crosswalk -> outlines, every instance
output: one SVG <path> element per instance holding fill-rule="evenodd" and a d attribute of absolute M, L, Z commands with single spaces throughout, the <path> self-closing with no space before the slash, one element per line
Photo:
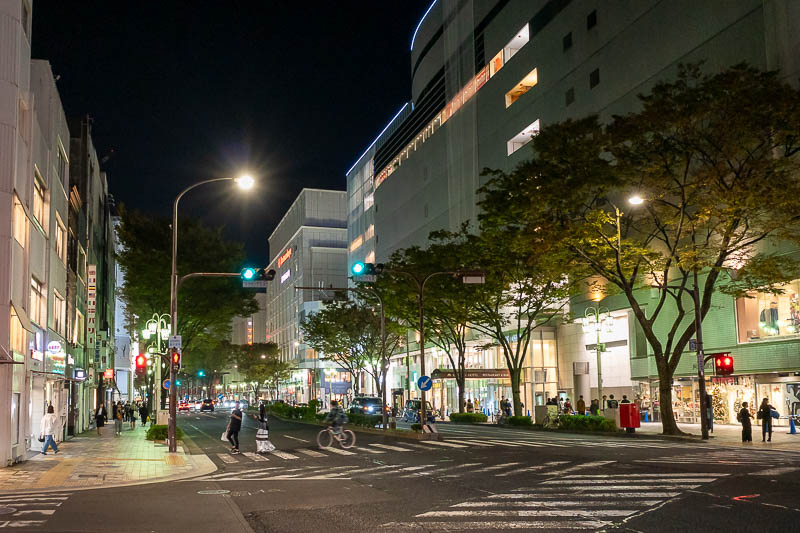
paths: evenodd
<path fill-rule="evenodd" d="M 475 476 L 480 478 L 491 477 L 510 479 L 524 482 L 528 479 L 557 476 L 586 469 L 605 466 L 615 461 L 603 461 L 575 462 L 562 460 L 546 462 L 538 465 L 528 466 L 518 461 L 495 463 L 476 461 L 465 463 L 453 460 L 448 460 L 421 464 L 412 464 L 405 462 L 387 463 L 376 461 L 365 463 L 332 466 L 318 463 L 309 465 L 283 463 L 279 466 L 268 466 L 243 470 L 230 470 L 190 479 L 185 481 L 215 481 L 219 482 L 230 481 L 297 480 L 316 479 L 349 479 L 378 477 L 412 479 L 433 479 L 450 480 Z"/>
<path fill-rule="evenodd" d="M 56 511 L 72 494 L 68 492 L 47 493 L 36 493 L 0 496 L 0 529 L 10 529 L 19 530 L 29 528 L 42 528 Z"/>
<path fill-rule="evenodd" d="M 751 450 L 735 449 L 719 449 L 714 451 L 703 450 L 693 453 L 636 460 L 637 463 L 645 463 L 695 465 L 709 465 L 713 464 L 747 466 L 773 466 L 779 463 L 789 465 L 793 464 L 800 465 L 800 461 L 795 454 L 779 452 L 755 453 Z"/>
<path fill-rule="evenodd" d="M 536 485 L 458 503 L 447 508 L 430 511 L 416 515 L 412 521 L 385 523 L 382 528 L 389 531 L 415 530 L 440 531 L 535 529 L 555 530 L 560 529 L 598 529 L 607 527 L 691 490 L 713 482 L 727 475 L 723 473 L 645 474 L 562 474 L 555 478 L 549 477 L 559 472 L 551 471 L 547 479 Z M 605 465 L 585 463 L 581 466 L 586 469 Z"/>

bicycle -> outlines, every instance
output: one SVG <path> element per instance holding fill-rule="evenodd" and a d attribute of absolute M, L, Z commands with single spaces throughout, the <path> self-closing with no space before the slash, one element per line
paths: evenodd
<path fill-rule="evenodd" d="M 320 448 L 329 448 L 335 439 L 343 449 L 350 448 L 355 445 L 356 439 L 355 434 L 350 430 L 344 429 L 337 434 L 330 426 L 320 431 L 317 436 L 317 443 Z"/>

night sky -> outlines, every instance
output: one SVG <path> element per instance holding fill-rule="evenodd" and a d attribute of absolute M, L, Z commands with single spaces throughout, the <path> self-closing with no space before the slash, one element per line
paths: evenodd
<path fill-rule="evenodd" d="M 51 62 L 67 117 L 88 114 L 94 119 L 93 137 L 109 181 L 109 187 L 118 204 L 170 216 L 173 198 L 184 187 L 199 180 L 236 174 L 246 168 L 258 179 L 258 190 L 245 196 L 226 183 L 206 185 L 188 194 L 181 203 L 181 214 L 199 216 L 211 224 L 225 226 L 225 234 L 246 244 L 249 262 L 267 265 L 267 238 L 302 187 L 345 189 L 345 172 L 410 95 L 410 38 L 430 0 L 330 1 L 255 1 L 72 2 L 36 0 L 33 15 L 33 57 Z"/>

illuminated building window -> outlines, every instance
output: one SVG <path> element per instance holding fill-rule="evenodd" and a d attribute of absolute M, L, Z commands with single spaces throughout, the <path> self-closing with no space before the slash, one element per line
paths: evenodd
<path fill-rule="evenodd" d="M 505 103 L 506 109 L 538 83 L 538 70 L 535 68 L 529 73 L 505 95 Z"/>
<path fill-rule="evenodd" d="M 65 322 L 66 318 L 66 307 L 65 300 L 55 289 L 53 292 L 54 296 L 53 305 L 54 330 L 64 336 L 66 331 L 66 326 Z"/>
<path fill-rule="evenodd" d="M 352 252 L 358 249 L 363 243 L 363 236 L 360 235 L 352 241 L 350 245 L 350 252 Z"/>
<path fill-rule="evenodd" d="M 46 300 L 42 283 L 32 277 L 31 280 L 30 305 L 29 314 L 29 318 L 39 325 L 43 325 L 45 305 Z"/>
<path fill-rule="evenodd" d="M 67 258 L 66 250 L 67 246 L 66 235 L 66 229 L 58 214 L 56 214 L 55 241 L 55 246 L 56 252 L 61 261 L 66 264 Z"/>
<path fill-rule="evenodd" d="M 495 75 L 503 66 L 504 62 L 503 61 L 503 51 L 501 50 L 492 58 L 489 64 L 489 71 L 490 77 Z"/>
<path fill-rule="evenodd" d="M 33 216 L 39 223 L 42 229 L 46 228 L 45 211 L 45 192 L 42 183 L 42 179 L 37 169 L 35 173 L 34 186 L 33 211 Z"/>
<path fill-rule="evenodd" d="M 366 255 L 365 260 L 366 263 L 374 263 L 375 259 L 375 250 L 371 251 Z"/>
<path fill-rule="evenodd" d="M 374 226 L 372 223 L 367 229 L 363 236 L 364 240 L 368 240 L 372 238 L 374 235 Z"/>
<path fill-rule="evenodd" d="M 796 280 L 777 287 L 783 291 L 779 295 L 766 292 L 751 292 L 745 297 L 736 300 L 736 315 L 738 323 L 739 342 L 747 342 L 770 338 L 792 336 L 800 334 L 800 280 Z"/>
<path fill-rule="evenodd" d="M 14 307 L 11 307 L 10 322 L 10 346 L 11 350 L 21 354 L 25 354 L 26 338 L 26 333 L 18 316 Z"/>
<path fill-rule="evenodd" d="M 504 63 L 507 63 L 529 40 L 529 25 L 525 24 L 517 33 L 506 45 L 503 50 Z"/>
<path fill-rule="evenodd" d="M 365 211 L 369 209 L 374 203 L 374 194 L 372 193 L 368 193 L 364 198 L 364 209 Z"/>
<path fill-rule="evenodd" d="M 530 142 L 535 135 L 539 132 L 540 126 L 540 121 L 538 119 L 532 123 L 518 134 L 507 141 L 507 152 L 509 156 Z"/>

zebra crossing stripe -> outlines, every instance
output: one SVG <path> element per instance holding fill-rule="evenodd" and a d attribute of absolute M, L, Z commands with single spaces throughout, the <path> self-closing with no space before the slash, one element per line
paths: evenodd
<path fill-rule="evenodd" d="M 585 479 L 577 480 L 573 479 L 559 480 L 552 480 L 543 482 L 542 485 L 568 485 L 577 487 L 583 485 L 612 485 L 621 482 L 619 478 L 613 479 Z M 644 484 L 648 483 L 667 484 L 678 484 L 705 483 L 711 481 L 707 478 L 670 478 L 659 482 L 657 478 L 636 478 L 638 479 L 625 480 L 625 483 L 639 483 Z"/>
<path fill-rule="evenodd" d="M 401 468 L 400 467 L 399 471 L 405 471 L 410 472 L 423 469 L 425 468 L 429 468 L 434 466 L 436 465 L 431 464 L 427 464 L 425 465 L 420 465 Z"/>
<path fill-rule="evenodd" d="M 217 453 L 217 455 L 224 463 L 229 464 L 237 463 L 238 461 L 237 459 L 226 453 Z"/>
<path fill-rule="evenodd" d="M 48 520 L 9 520 L 7 521 L 0 521 L 0 528 L 4 528 L 19 529 L 29 527 L 39 526 L 43 526 Z"/>
<path fill-rule="evenodd" d="M 378 454 L 387 453 L 383 450 L 375 450 L 370 448 L 362 447 L 356 447 L 353 449 L 360 451 L 362 451 L 374 454 Z"/>
<path fill-rule="evenodd" d="M 496 439 L 491 442 L 502 443 L 500 444 L 510 445 L 530 447 L 543 447 L 554 446 L 548 443 L 537 443 L 526 441 L 501 441 Z M 554 445 L 557 446 L 562 446 L 560 445 Z"/>
<path fill-rule="evenodd" d="M 572 486 L 571 489 L 576 492 L 579 491 L 606 491 L 612 488 L 621 493 L 625 491 L 635 490 L 639 491 L 645 489 L 651 490 L 656 489 L 691 489 L 699 487 L 699 484 L 686 484 L 663 482 L 665 483 L 656 483 L 648 485 L 625 485 L 585 486 Z M 544 491 L 563 491 L 562 487 L 545 487 L 538 489 Z"/>
<path fill-rule="evenodd" d="M 560 517 L 565 516 L 586 518 L 601 517 L 626 517 L 639 511 L 632 509 L 604 509 L 588 510 L 566 509 L 559 509 L 557 510 L 483 510 L 471 511 L 467 510 L 447 511 L 433 511 L 417 515 L 417 518 L 424 518 L 431 517 L 435 518 L 448 517 Z"/>
<path fill-rule="evenodd" d="M 468 447 L 463 445 L 450 442 L 438 441 L 419 441 L 421 442 L 430 445 L 457 448 L 463 448 Z"/>
<path fill-rule="evenodd" d="M 409 529 L 430 531 L 496 530 L 533 529 L 552 528 L 556 522 L 550 521 L 494 521 L 444 522 L 392 522 L 381 526 L 391 531 Z M 559 528 L 570 529 L 598 529 L 608 525 L 609 521 L 589 520 L 582 521 L 576 520 L 557 522 Z"/>
<path fill-rule="evenodd" d="M 633 501 L 620 501 L 616 502 L 598 501 L 576 501 L 540 500 L 512 501 L 491 501 L 487 502 L 479 501 L 465 502 L 452 506 L 457 508 L 482 507 L 533 507 L 537 508 L 548 507 L 603 507 L 615 504 L 629 506 L 649 507 L 659 503 L 663 500 L 655 499 L 644 500 L 640 499 Z"/>
<path fill-rule="evenodd" d="M 29 498 L 27 494 L 23 496 L 26 502 L 35 501 L 43 502 L 52 501 L 63 501 L 68 499 L 68 496 L 39 497 L 30 497 Z M 0 498 L 0 503 L 12 503 L 16 501 L 20 496 L 14 496 L 10 496 L 6 498 Z"/>
<path fill-rule="evenodd" d="M 497 477 L 506 477 L 514 475 L 539 471 L 555 466 L 568 463 L 566 461 L 552 461 L 541 465 L 537 465 L 508 472 L 500 473 L 495 476 Z"/>
<path fill-rule="evenodd" d="M 580 479 L 603 478 L 601 479 L 614 478 L 626 479 L 635 478 L 653 478 L 657 479 L 666 478 L 679 478 L 689 476 L 693 478 L 702 478 L 700 477 L 714 478 L 727 476 L 730 474 L 724 473 L 661 473 L 657 474 L 631 474 L 607 475 L 587 474 L 583 475 L 577 474 L 566 475 L 565 478 L 574 479 Z"/>
<path fill-rule="evenodd" d="M 298 459 L 298 457 L 294 455 L 284 452 L 276 450 L 270 452 L 271 454 L 281 458 L 284 459 L 290 460 L 294 460 Z"/>
<path fill-rule="evenodd" d="M 511 447 L 521 447 L 521 445 L 514 443 L 492 440 L 488 440 L 485 442 L 493 444 Z"/>
<path fill-rule="evenodd" d="M 463 468 L 467 468 L 475 466 L 479 466 L 484 463 L 468 463 L 450 467 L 446 467 L 427 471 L 423 472 L 416 472 L 412 474 L 403 475 L 402 478 L 423 477 L 440 474 L 441 473 Z"/>
<path fill-rule="evenodd" d="M 37 510 L 21 510 L 16 512 L 11 515 L 15 517 L 20 516 L 34 514 L 39 514 L 48 516 L 55 513 L 55 509 L 39 509 Z"/>
<path fill-rule="evenodd" d="M 617 492 L 593 493 L 590 495 L 595 498 L 605 497 L 614 498 L 656 498 L 665 499 L 680 495 L 682 493 L 672 491 L 662 492 L 621 491 Z M 539 492 L 531 493 L 518 493 L 499 495 L 507 499 L 516 499 L 537 498 L 541 499 L 552 498 L 562 499 L 568 497 L 574 497 L 574 492 L 569 495 L 567 495 L 562 492 L 545 493 Z"/>
<path fill-rule="evenodd" d="M 375 443 L 370 443 L 369 446 L 376 447 L 389 450 L 400 452 L 407 452 L 412 451 L 408 449 L 390 445 Z"/>
<path fill-rule="evenodd" d="M 523 463 L 519 462 L 510 462 L 512 463 L 507 463 L 496 465 L 494 465 L 475 470 L 473 473 L 480 473 L 492 471 L 515 466 Z"/>
<path fill-rule="evenodd" d="M 557 475 L 561 475 L 578 470 L 589 468 L 602 466 L 616 462 L 617 461 L 595 461 L 576 465 L 552 472 L 548 472 L 548 474 L 553 476 Z"/>
<path fill-rule="evenodd" d="M 261 461 L 268 461 L 268 459 L 267 458 L 252 452 L 243 452 L 242 456 L 243 455 L 254 461 L 258 462 Z"/>
<path fill-rule="evenodd" d="M 453 442 L 470 446 L 487 447 L 493 447 L 496 445 L 487 443 L 472 440 L 456 439 L 450 439 L 450 442 Z"/>
<path fill-rule="evenodd" d="M 314 450 L 313 450 L 301 448 L 300 449 L 296 449 L 295 451 L 312 457 L 327 457 L 327 455 Z"/>
<path fill-rule="evenodd" d="M 325 448 L 326 451 L 332 453 L 345 456 L 354 455 L 356 453 L 345 450 L 332 447 L 328 447 L 330 448 Z"/>

